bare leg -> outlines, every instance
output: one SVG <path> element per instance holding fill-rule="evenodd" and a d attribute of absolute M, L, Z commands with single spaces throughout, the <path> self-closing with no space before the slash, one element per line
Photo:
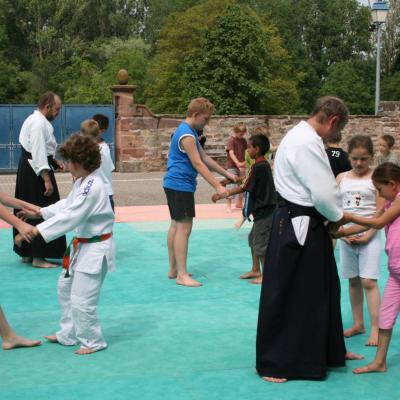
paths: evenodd
<path fill-rule="evenodd" d="M 349 291 L 350 299 L 352 310 L 353 318 L 354 322 L 352 327 L 344 331 L 344 337 L 350 337 L 359 334 L 365 333 L 364 323 L 363 318 L 363 291 L 360 277 L 349 278 Z"/>
<path fill-rule="evenodd" d="M 240 210 L 243 206 L 243 201 L 242 203 L 243 195 L 244 194 L 238 194 L 236 198 L 235 206 L 236 208 L 240 208 Z"/>
<path fill-rule="evenodd" d="M 237 221 L 234 225 L 234 226 L 236 230 L 239 230 L 244 223 L 246 219 L 245 217 L 241 217 L 241 219 Z"/>
<path fill-rule="evenodd" d="M 253 248 L 251 248 L 252 262 L 252 266 L 251 271 L 248 272 L 240 276 L 240 279 L 244 279 L 255 278 L 259 277 L 261 275 L 260 268 L 259 263 L 260 265 L 260 259 L 254 252 Z"/>
<path fill-rule="evenodd" d="M 33 258 L 32 265 L 33 266 L 37 268 L 55 268 L 59 265 L 49 262 L 42 258 Z"/>
<path fill-rule="evenodd" d="M 168 278 L 173 279 L 177 278 L 177 271 L 175 255 L 174 248 L 174 241 L 176 233 L 176 221 L 172 220 L 171 223 L 170 227 L 168 231 L 167 238 L 168 253 L 169 261 L 169 269 Z"/>
<path fill-rule="evenodd" d="M 264 265 L 265 261 L 265 256 L 257 256 L 261 265 L 259 268 L 260 272 L 260 275 L 251 281 L 252 284 L 262 284 L 263 277 L 262 274 L 262 266 Z"/>
<path fill-rule="evenodd" d="M 187 263 L 188 243 L 192 228 L 193 220 L 192 218 L 176 221 L 176 233 L 174 239 L 174 251 L 177 269 L 177 274 L 176 283 L 180 285 L 192 287 L 196 287 L 201 286 L 201 283 L 195 280 L 190 277 L 187 271 Z"/>
<path fill-rule="evenodd" d="M 33 347 L 37 346 L 41 344 L 41 342 L 37 340 L 36 341 L 32 340 L 19 336 L 17 336 L 8 323 L 6 318 L 0 306 L 0 335 L 3 340 L 2 346 L 3 350 L 8 350 L 20 347 Z"/>
<path fill-rule="evenodd" d="M 226 209 L 227 212 L 232 212 L 231 205 L 231 199 L 229 198 L 226 199 L 227 203 L 225 204 L 227 204 Z"/>
<path fill-rule="evenodd" d="M 366 295 L 366 299 L 367 301 L 371 324 L 371 331 L 370 336 L 366 344 L 368 346 L 378 346 L 378 333 L 379 329 L 378 325 L 380 298 L 379 289 L 376 279 L 371 279 L 361 278 L 361 282 Z"/>
<path fill-rule="evenodd" d="M 387 372 L 387 365 L 386 360 L 389 346 L 392 334 L 392 329 L 379 329 L 378 346 L 374 361 L 370 364 L 363 367 L 355 368 L 352 373 L 359 374 L 374 372 Z"/>

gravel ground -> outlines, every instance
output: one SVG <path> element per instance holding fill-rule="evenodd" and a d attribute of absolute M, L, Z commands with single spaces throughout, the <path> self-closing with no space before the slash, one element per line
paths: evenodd
<path fill-rule="evenodd" d="M 114 196 L 116 206 L 153 205 L 167 204 L 162 186 L 162 182 L 163 172 L 147 172 L 145 173 L 113 173 Z M 196 203 L 202 204 L 211 203 L 210 199 L 213 192 L 212 187 L 205 182 L 203 178 L 198 177 L 198 185 L 196 193 Z M 72 181 L 70 173 L 57 173 L 56 177 L 60 192 L 61 197 L 66 197 L 70 190 Z M 14 196 L 16 174 L 4 175 L 0 175 L 0 190 Z"/>

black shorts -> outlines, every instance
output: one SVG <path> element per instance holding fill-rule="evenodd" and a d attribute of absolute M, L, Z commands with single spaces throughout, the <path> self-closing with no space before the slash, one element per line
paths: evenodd
<path fill-rule="evenodd" d="M 171 219 L 177 221 L 190 218 L 194 218 L 195 216 L 194 193 L 192 192 L 178 191 L 164 187 L 165 192 L 170 213 Z"/>

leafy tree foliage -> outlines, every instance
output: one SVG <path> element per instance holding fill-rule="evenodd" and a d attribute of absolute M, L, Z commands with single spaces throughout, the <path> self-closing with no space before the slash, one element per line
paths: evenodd
<path fill-rule="evenodd" d="M 188 57 L 184 77 L 186 82 L 185 99 L 187 103 L 192 98 L 200 95 L 210 98 L 217 106 L 217 112 L 224 114 L 277 113 L 286 113 L 294 110 L 297 100 L 296 80 L 289 77 L 294 75 L 290 68 L 290 61 L 286 51 L 282 47 L 275 28 L 270 24 L 261 20 L 256 14 L 246 7 L 235 5 L 230 5 L 216 19 L 214 27 L 206 33 L 200 56 L 192 54 Z"/>
<path fill-rule="evenodd" d="M 328 77 L 324 82 L 320 91 L 320 95 L 334 95 L 340 97 L 346 102 L 352 114 L 370 114 L 374 112 L 374 94 L 375 66 L 373 60 L 368 61 L 364 59 L 352 60 L 339 62 L 328 68 Z"/>
<path fill-rule="evenodd" d="M 368 31 L 371 11 L 356 0 L 62 0 L 0 0 L 0 102 L 35 102 L 39 93 L 49 89 L 59 92 L 67 102 L 111 102 L 109 86 L 115 82 L 115 75 L 120 68 L 129 69 L 130 83 L 138 85 L 136 100 L 147 104 L 158 112 L 184 112 L 189 97 L 206 94 L 215 101 L 219 112 L 258 113 L 308 112 L 318 94 L 330 92 L 340 95 L 351 103 L 352 112 L 372 112 L 370 97 L 374 86 L 366 70 L 375 56 L 375 34 Z M 390 15 L 383 34 L 382 71 L 382 99 L 399 99 L 397 73 L 400 69 L 399 44 L 399 28 L 400 9 L 398 0 L 390 0 Z M 360 64 L 360 60 L 367 61 L 364 70 Z"/>
<path fill-rule="evenodd" d="M 370 33 L 368 29 L 371 17 L 368 7 L 363 6 L 356 0 L 241 0 L 245 3 L 250 3 L 259 13 L 263 12 L 267 14 L 276 25 L 284 41 L 285 46 L 293 60 L 295 70 L 299 72 L 303 78 L 300 85 L 301 106 L 299 110 L 309 112 L 325 78 L 329 67 L 333 64 L 353 58 L 370 51 Z"/>

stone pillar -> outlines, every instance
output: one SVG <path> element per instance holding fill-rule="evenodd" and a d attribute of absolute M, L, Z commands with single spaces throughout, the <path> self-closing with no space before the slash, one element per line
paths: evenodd
<path fill-rule="evenodd" d="M 115 126 L 115 144 L 116 166 L 116 171 L 121 171 L 121 163 L 123 159 L 122 155 L 124 146 L 122 138 L 123 132 L 129 130 L 129 123 L 136 112 L 136 107 L 134 103 L 134 93 L 137 87 L 133 85 L 113 85 L 111 89 L 113 97 L 113 103 L 115 106 L 116 113 Z"/>

